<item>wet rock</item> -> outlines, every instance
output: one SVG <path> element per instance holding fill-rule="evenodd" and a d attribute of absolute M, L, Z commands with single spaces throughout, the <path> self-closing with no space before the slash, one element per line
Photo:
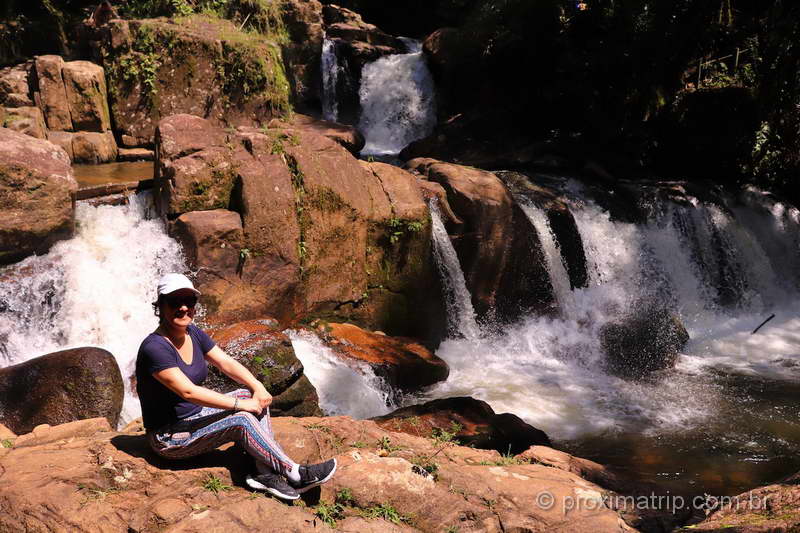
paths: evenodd
<path fill-rule="evenodd" d="M 283 46 L 283 56 L 286 62 L 287 71 L 297 109 L 308 108 L 319 108 L 322 86 L 320 57 L 321 58 L 324 33 L 322 17 L 322 5 L 316 0 L 288 0 L 282 4 L 283 14 L 283 20 L 289 34 L 290 42 Z"/>
<path fill-rule="evenodd" d="M 72 158 L 75 163 L 88 163 L 93 164 L 106 163 L 116 161 L 118 153 L 118 149 L 113 135 L 109 130 L 103 133 L 79 131 L 73 134 L 72 139 Z"/>
<path fill-rule="evenodd" d="M 66 95 L 73 127 L 76 131 L 80 130 L 98 132 L 105 132 L 111 128 L 105 72 L 101 66 L 87 61 L 72 61 L 63 64 L 63 77 L 66 90 Z"/>
<path fill-rule="evenodd" d="M 74 229 L 74 204 L 72 196 L 77 190 L 77 183 L 74 178 L 69 157 L 64 150 L 49 142 L 41 140 L 4 128 L 0 128 L 0 212 L 4 221 L 0 234 L 0 265 L 15 262 L 33 253 L 44 254 L 55 241 L 71 237 Z"/>
<path fill-rule="evenodd" d="M 0 369 L 0 421 L 18 434 L 29 432 L 41 424 L 58 424 L 95 417 L 104 417 L 113 427 L 117 424 L 123 401 L 123 383 L 119 368 L 112 354 L 100 348 L 85 347 L 55 352 L 15 365 Z"/>
<path fill-rule="evenodd" d="M 368 364 L 378 376 L 382 377 L 389 386 L 405 392 L 415 391 L 446 379 L 449 374 L 449 369 L 446 363 L 423 346 L 410 339 L 399 337 L 391 337 L 366 331 L 351 324 L 328 323 L 326 328 L 328 343 L 331 348 L 346 361 L 353 360 Z"/>
<path fill-rule="evenodd" d="M 634 311 L 627 317 L 621 321 L 604 326 L 601 332 L 601 341 L 607 357 L 606 362 L 609 371 L 624 378 L 633 379 L 641 378 L 655 371 L 671 368 L 674 366 L 679 351 L 690 338 L 678 316 L 663 307 L 645 305 Z"/>
<path fill-rule="evenodd" d="M 407 166 L 441 185 L 447 193 L 448 201 L 454 212 L 465 223 L 452 238 L 472 298 L 473 306 L 480 317 L 496 317 L 502 320 L 512 320 L 530 312 L 550 310 L 554 302 L 554 297 L 540 244 L 535 229 L 503 184 L 494 174 L 474 168 L 440 162 L 436 160 L 419 158 L 408 162 Z"/>
<path fill-rule="evenodd" d="M 48 129 L 58 131 L 72 131 L 72 123 L 62 72 L 64 65 L 63 59 L 56 55 L 46 55 L 35 58 L 35 69 L 41 106 Z"/>
<path fill-rule="evenodd" d="M 346 417 L 326 418 L 276 418 L 272 423 L 277 439 L 290 457 L 304 464 L 336 456 L 338 464 L 337 474 L 313 498 L 333 503 L 345 488 L 350 498 L 340 502 L 342 515 L 337 522 L 337 531 L 393 532 L 398 531 L 442 532 L 454 528 L 464 531 L 545 531 L 559 533 L 595 533 L 635 531 L 601 501 L 614 495 L 570 472 L 537 464 L 504 464 L 497 452 L 450 445 L 444 450 L 431 439 L 386 431 L 370 421 L 356 421 Z M 55 426 L 49 431 L 62 431 L 63 439 L 35 445 L 5 449 L 2 465 L 4 488 L 0 493 L 0 530 L 21 531 L 48 528 L 52 530 L 93 530 L 99 524 L 110 531 L 149 531 L 153 524 L 171 531 L 206 531 L 247 532 L 265 528 L 277 531 L 333 531 L 315 515 L 311 506 L 287 505 L 274 498 L 255 498 L 243 486 L 243 477 L 253 466 L 237 448 L 213 451 L 202 457 L 167 463 L 149 452 L 142 433 L 117 433 L 98 426 L 93 434 L 64 431 Z M 561 506 L 536 505 L 536 496 L 546 490 L 556 503 L 578 498 L 598 505 L 580 505 L 565 514 Z M 202 481 L 212 475 L 232 488 L 215 493 L 203 488 Z M 393 509 L 395 524 L 382 517 L 364 518 L 365 509 Z"/>
<path fill-rule="evenodd" d="M 318 403 L 318 397 L 315 389 L 303 374 L 303 366 L 295 354 L 290 340 L 281 330 L 277 321 L 273 319 L 259 319 L 234 324 L 212 332 L 213 339 L 227 353 L 244 366 L 263 383 L 268 392 L 273 395 L 273 403 L 271 409 L 273 416 L 317 416 L 321 414 Z M 213 367 L 209 371 L 207 386 L 220 392 L 227 392 L 242 387 L 230 379 Z"/>
<path fill-rule="evenodd" d="M 118 160 L 121 161 L 131 162 L 142 161 L 154 161 L 154 151 L 144 148 L 120 148 L 118 151 Z"/>
<path fill-rule="evenodd" d="M 41 110 L 37 107 L 15 107 L 5 109 L 3 124 L 4 127 L 38 139 L 47 139 L 46 127 Z"/>
<path fill-rule="evenodd" d="M 496 414 L 486 402 L 469 397 L 443 398 L 416 405 L 405 407 L 383 416 L 372 418 L 381 428 L 426 437 L 433 437 L 449 434 L 461 445 L 484 449 L 492 449 L 506 455 L 520 453 L 535 445 L 550 445 L 549 439 L 545 433 L 524 422 L 518 416 L 508 413 Z"/>
<path fill-rule="evenodd" d="M 239 213 L 222 209 L 205 211 L 195 211 L 183 214 L 170 224 L 170 235 L 180 242 L 190 269 L 198 272 L 199 277 L 222 278 L 236 274 L 239 266 L 243 237 L 242 222 Z"/>

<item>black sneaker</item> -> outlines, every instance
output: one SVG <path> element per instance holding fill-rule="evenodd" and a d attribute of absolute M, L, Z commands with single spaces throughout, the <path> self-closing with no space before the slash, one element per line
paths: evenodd
<path fill-rule="evenodd" d="M 300 494 L 312 488 L 322 484 L 330 480 L 336 471 L 337 463 L 335 458 L 322 463 L 310 465 L 301 465 L 299 468 L 300 482 L 294 482 L 289 479 L 289 484 Z"/>
<path fill-rule="evenodd" d="M 289 500 L 294 500 L 300 497 L 298 491 L 288 484 L 282 476 L 272 473 L 263 473 L 265 474 L 249 475 L 246 478 L 246 484 L 252 489 L 265 491 L 279 498 Z"/>

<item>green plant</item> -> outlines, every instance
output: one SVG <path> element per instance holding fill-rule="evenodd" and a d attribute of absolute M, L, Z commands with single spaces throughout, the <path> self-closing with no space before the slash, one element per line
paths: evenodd
<path fill-rule="evenodd" d="M 384 436 L 378 440 L 378 444 L 379 448 L 389 453 L 402 449 L 402 446 L 392 444 L 391 440 L 388 436 Z"/>
<path fill-rule="evenodd" d="M 456 435 L 460 432 L 463 427 L 462 425 L 456 422 L 451 422 L 450 431 L 439 428 L 434 428 L 432 431 L 431 437 L 437 445 L 449 444 L 454 443 Z"/>
<path fill-rule="evenodd" d="M 3 448 L 12 448 L 14 445 L 12 440 L 8 439 L 2 439 L 4 440 L 0 441 L 0 446 L 1 444 Z"/>
<path fill-rule="evenodd" d="M 202 481 L 202 487 L 207 490 L 216 494 L 220 492 L 228 491 L 232 490 L 233 487 L 224 483 L 224 481 L 212 474 L 208 474 L 206 478 Z"/>
<path fill-rule="evenodd" d="M 366 443 L 362 441 L 355 441 L 349 445 L 354 448 L 364 448 L 368 446 L 367 443 Z"/>
<path fill-rule="evenodd" d="M 445 533 L 458 533 L 460 532 L 460 528 L 458 526 L 452 525 L 450 526 L 449 526 L 445 529 Z"/>
<path fill-rule="evenodd" d="M 437 481 L 439 477 L 438 473 L 439 469 L 439 465 L 433 461 L 433 456 L 423 455 L 418 455 L 411 458 L 410 462 L 422 471 L 423 471 L 432 476 L 433 480 Z"/>
<path fill-rule="evenodd" d="M 330 434 L 332 431 L 330 427 L 322 424 L 320 423 L 313 423 L 303 426 L 307 429 L 311 430 L 315 430 Z"/>
<path fill-rule="evenodd" d="M 337 520 L 344 518 L 344 507 L 340 504 L 335 502 L 331 503 L 324 500 L 321 500 L 314 510 L 314 514 L 322 520 L 322 522 L 333 528 L 336 527 Z"/>
<path fill-rule="evenodd" d="M 365 518 L 370 519 L 376 519 L 378 518 L 386 520 L 398 525 L 402 523 L 410 524 L 413 521 L 411 516 L 403 514 L 398 511 L 391 505 L 387 503 L 381 503 L 381 504 L 363 509 L 360 514 Z"/>
<path fill-rule="evenodd" d="M 419 232 L 425 225 L 420 221 L 415 221 L 405 220 L 393 217 L 386 224 L 388 228 L 390 242 L 394 244 L 400 240 L 406 233 L 412 233 Z"/>
<path fill-rule="evenodd" d="M 352 505 L 354 502 L 353 494 L 350 488 L 342 488 L 336 493 L 335 501 L 343 505 Z"/>

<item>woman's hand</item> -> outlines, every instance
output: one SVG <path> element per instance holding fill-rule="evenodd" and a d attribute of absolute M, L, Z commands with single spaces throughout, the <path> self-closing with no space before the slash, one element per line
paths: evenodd
<path fill-rule="evenodd" d="M 259 401 L 254 396 L 253 398 L 239 399 L 237 405 L 239 410 L 250 412 L 257 416 L 260 415 L 263 410 Z"/>
<path fill-rule="evenodd" d="M 270 406 L 272 402 L 272 396 L 267 392 L 265 388 L 261 387 L 255 391 L 252 396 L 252 399 L 257 400 L 262 410 Z"/>

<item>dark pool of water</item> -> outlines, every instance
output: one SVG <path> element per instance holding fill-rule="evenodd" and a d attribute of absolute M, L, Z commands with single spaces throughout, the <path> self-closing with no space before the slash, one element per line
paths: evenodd
<path fill-rule="evenodd" d="M 73 171 L 80 188 L 115 183 L 135 181 L 153 178 L 154 163 L 151 161 L 143 161 L 141 162 L 121 162 L 93 165 L 73 165 Z"/>
<path fill-rule="evenodd" d="M 715 408 L 718 414 L 704 426 L 654 434 L 605 434 L 555 444 L 566 452 L 612 467 L 629 478 L 658 485 L 660 491 L 693 497 L 704 494 L 719 496 L 736 495 L 756 487 L 769 484 L 800 470 L 800 384 L 768 380 L 761 378 L 718 374 L 710 377 L 710 386 L 719 387 L 721 402 Z"/>

